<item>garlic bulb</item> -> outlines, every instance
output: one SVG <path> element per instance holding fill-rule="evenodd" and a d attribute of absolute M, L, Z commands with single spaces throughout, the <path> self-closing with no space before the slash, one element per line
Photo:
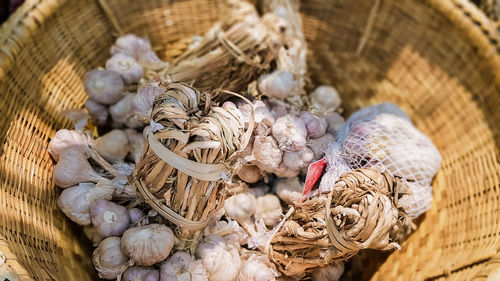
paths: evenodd
<path fill-rule="evenodd" d="M 325 152 L 328 148 L 330 144 L 332 144 L 336 140 L 334 136 L 329 133 L 325 133 L 322 137 L 315 139 L 311 139 L 307 141 L 307 145 L 312 151 L 314 155 L 314 160 L 318 160 L 324 157 Z"/>
<path fill-rule="evenodd" d="M 167 258 L 173 248 L 175 241 L 175 237 L 173 231 L 165 225 L 155 224 L 151 224 L 145 226 L 133 227 L 125 231 L 122 237 L 122 246 L 123 252 L 131 258 L 136 264 L 150 266 Z"/>
<path fill-rule="evenodd" d="M 149 118 L 150 113 L 155 97 L 164 92 L 164 89 L 160 88 L 156 83 L 152 83 L 147 85 L 146 85 L 139 88 L 133 102 L 132 107 L 133 111 L 137 114 L 141 116 L 145 119 L 148 119 L 145 123 L 149 123 Z"/>
<path fill-rule="evenodd" d="M 177 252 L 169 258 L 166 261 L 161 267 L 160 271 L 161 281 L 208 281 L 207 275 L 202 263 L 200 260 L 195 260 L 193 256 L 185 252 Z"/>
<path fill-rule="evenodd" d="M 111 280 L 117 278 L 120 273 L 127 267 L 129 259 L 121 250 L 120 246 L 121 242 L 119 237 L 109 237 L 104 239 L 94 251 L 93 254 L 93 262 L 96 269 L 100 278 Z"/>
<path fill-rule="evenodd" d="M 160 281 L 160 272 L 156 269 L 151 267 L 137 266 L 135 265 L 128 268 L 124 271 L 122 276 L 121 279 L 123 281 Z"/>
<path fill-rule="evenodd" d="M 270 172 L 274 173 L 277 177 L 282 178 L 291 178 L 296 177 L 300 174 L 300 170 L 295 170 L 290 168 L 282 164 Z"/>
<path fill-rule="evenodd" d="M 298 202 L 302 197 L 303 190 L 304 186 L 300 181 L 298 177 L 293 178 L 283 178 L 276 181 L 275 187 L 275 191 L 279 198 L 288 204 L 290 204 L 294 202 Z"/>
<path fill-rule="evenodd" d="M 124 131 L 127 136 L 129 144 L 129 150 L 131 158 L 133 159 L 135 163 L 138 163 L 143 151 L 145 142 L 145 138 L 142 133 L 136 131 L 132 129 L 128 129 Z"/>
<path fill-rule="evenodd" d="M 237 281 L 276 281 L 275 273 L 264 263 L 258 260 L 253 259 L 249 259 L 243 264 L 238 276 Z"/>
<path fill-rule="evenodd" d="M 145 215 L 140 209 L 136 208 L 132 208 L 128 210 L 128 213 L 130 218 L 130 222 L 133 226 L 134 225 L 140 221 L 141 219 L 145 217 Z"/>
<path fill-rule="evenodd" d="M 85 225 L 83 229 L 83 231 L 86 237 L 91 241 L 93 246 L 98 246 L 99 244 L 104 238 L 98 231 L 96 227 L 92 225 Z"/>
<path fill-rule="evenodd" d="M 85 155 L 86 148 L 78 147 L 71 147 L 64 150 L 59 156 L 59 160 L 55 166 L 53 176 L 56 185 L 64 188 L 72 186 L 82 182 L 98 182 L 102 180 L 106 180 L 103 176 L 93 170 Z"/>
<path fill-rule="evenodd" d="M 294 92 L 298 86 L 298 82 L 294 80 L 293 76 L 291 72 L 287 70 L 278 70 L 268 74 L 262 75 L 259 79 L 258 84 L 258 88 L 261 93 L 266 96 L 271 97 L 275 97 L 281 99 L 283 99 L 294 93 Z"/>
<path fill-rule="evenodd" d="M 312 150 L 308 147 L 307 146 L 302 149 L 298 151 L 286 151 L 283 155 L 283 165 L 293 170 L 299 170 L 305 168 L 307 168 L 314 158 L 314 154 Z"/>
<path fill-rule="evenodd" d="M 112 194 L 112 190 L 101 188 L 95 188 L 95 184 L 91 183 L 81 183 L 75 186 L 67 188 L 63 191 L 58 199 L 58 206 L 65 215 L 73 221 L 80 225 L 87 225 L 91 223 L 90 208 L 93 201 L 100 199 L 111 199 Z"/>
<path fill-rule="evenodd" d="M 138 82 L 143 75 L 143 69 L 141 65 L 136 62 L 134 58 L 127 55 L 120 53 L 116 53 L 111 58 L 106 61 L 106 69 L 119 73 L 126 84 L 130 84 Z"/>
<path fill-rule="evenodd" d="M 239 194 L 232 196 L 225 200 L 224 207 L 226 215 L 240 223 L 247 221 L 255 212 L 255 208 L 256 200 L 252 194 L 248 193 L 239 193 Z"/>
<path fill-rule="evenodd" d="M 252 154 L 255 159 L 255 164 L 261 169 L 265 171 L 272 171 L 272 169 L 277 168 L 282 161 L 283 151 L 279 147 L 277 141 L 271 136 L 255 136 L 253 144 Z"/>
<path fill-rule="evenodd" d="M 95 148 L 104 159 L 113 163 L 123 161 L 127 154 L 129 150 L 128 144 L 128 140 L 127 136 L 124 131 L 115 129 L 98 138 L 95 142 Z"/>
<path fill-rule="evenodd" d="M 341 104 L 341 100 L 339 95 L 335 88 L 331 86 L 321 86 L 317 88 L 309 95 L 313 108 L 323 113 L 335 111 Z"/>
<path fill-rule="evenodd" d="M 132 118 L 132 104 L 135 98 L 136 94 L 132 93 L 127 93 L 123 98 L 113 105 L 109 106 L 109 112 L 114 122 L 118 124 L 124 124 L 130 127 L 139 127 L 141 124 L 136 120 Z"/>
<path fill-rule="evenodd" d="M 263 219 L 266 226 L 273 226 L 277 224 L 280 220 L 282 215 L 282 208 L 278 197 L 271 194 L 267 194 L 267 195 L 256 198 L 256 211 L 255 215 L 256 219 Z"/>
<path fill-rule="evenodd" d="M 280 148 L 285 151 L 298 151 L 304 148 L 306 144 L 307 131 L 303 120 L 292 115 L 285 115 L 285 116 L 278 118 L 272 127 L 272 133 L 278 143 Z"/>
<path fill-rule="evenodd" d="M 304 121 L 307 132 L 307 134 L 308 138 L 313 139 L 319 138 L 325 134 L 327 128 L 327 124 L 325 120 L 324 119 L 309 112 L 305 111 L 304 111 L 300 113 L 299 117 Z"/>
<path fill-rule="evenodd" d="M 214 234 L 210 234 L 205 237 L 203 242 L 196 248 L 196 256 L 201 260 L 204 267 L 205 268 L 210 281 L 233 281 L 237 278 L 242 262 L 237 248 L 228 246 L 225 241 L 221 236 Z"/>
<path fill-rule="evenodd" d="M 117 102 L 121 99 L 124 86 L 123 81 L 119 73 L 114 71 L 106 70 L 92 70 L 87 73 L 85 77 L 84 84 L 85 90 L 91 100 L 99 103 L 108 105 L 113 104 Z"/>
<path fill-rule="evenodd" d="M 324 117 L 327 123 L 327 132 L 335 136 L 336 134 L 344 124 L 345 122 L 344 118 L 339 114 L 335 112 L 330 112 L 332 113 L 327 113 Z"/>
<path fill-rule="evenodd" d="M 316 269 L 312 274 L 312 280 L 315 281 L 338 281 L 342 275 L 344 271 L 344 264 L 345 263 L 341 262 L 337 264 L 334 264 L 324 267 Z"/>
<path fill-rule="evenodd" d="M 62 152 L 68 148 L 73 147 L 82 147 L 87 148 L 91 141 L 90 138 L 85 134 L 73 130 L 61 129 L 56 132 L 56 133 L 49 143 L 48 147 L 48 151 L 57 162 L 59 160 L 59 156 Z"/>
<path fill-rule="evenodd" d="M 261 177 L 261 171 L 257 166 L 249 164 L 246 164 L 239 170 L 237 174 L 240 179 L 248 183 L 254 183 L 258 182 Z"/>
<path fill-rule="evenodd" d="M 121 236 L 128 227 L 130 223 L 130 217 L 126 208 L 120 205 L 110 202 L 103 200 L 98 200 L 93 202 L 90 209 L 92 224 L 98 229 L 99 233 L 105 237 L 114 236 Z"/>
<path fill-rule="evenodd" d="M 134 58 L 138 63 L 147 68 L 155 70 L 161 69 L 167 67 L 168 63 L 161 61 L 153 51 L 149 41 L 147 39 L 138 37 L 132 34 L 128 34 L 118 38 L 115 43 L 111 48 L 111 54 L 115 55 L 119 53 L 127 55 Z"/>
<path fill-rule="evenodd" d="M 106 106 L 90 99 L 87 99 L 86 103 L 85 101 L 85 106 L 89 114 L 93 119 L 96 123 L 98 125 L 105 125 L 107 121 L 108 117 L 108 110 Z"/>

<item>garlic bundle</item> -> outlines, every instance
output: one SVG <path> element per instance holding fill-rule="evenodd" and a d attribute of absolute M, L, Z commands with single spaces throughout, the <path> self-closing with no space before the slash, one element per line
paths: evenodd
<path fill-rule="evenodd" d="M 256 209 L 255 218 L 263 220 L 266 226 L 273 226 L 277 224 L 280 220 L 283 212 L 279 199 L 276 195 L 269 194 L 256 198 Z"/>
<path fill-rule="evenodd" d="M 84 82 L 85 90 L 88 95 L 90 99 L 96 102 L 107 105 L 113 104 L 117 102 L 122 98 L 123 94 L 122 94 L 124 86 L 123 81 L 119 73 L 109 70 L 100 70 L 98 69 L 87 72 Z"/>
<path fill-rule="evenodd" d="M 65 215 L 73 221 L 80 225 L 87 225 L 91 223 L 91 205 L 94 201 L 103 199 L 104 200 L 111 200 L 113 191 L 112 189 L 97 187 L 92 183 L 80 183 L 78 185 L 64 189 L 57 201 L 58 206 Z"/>
<path fill-rule="evenodd" d="M 288 204 L 290 204 L 294 202 L 298 202 L 302 197 L 303 189 L 303 185 L 297 177 L 292 178 L 282 178 L 277 180 L 275 186 L 275 191 L 279 198 Z"/>
<path fill-rule="evenodd" d="M 201 261 L 199 260 L 195 260 L 193 256 L 185 252 L 176 252 L 163 263 L 160 270 L 161 281 L 208 281 L 206 271 Z"/>
<path fill-rule="evenodd" d="M 130 217 L 126 208 L 109 201 L 101 200 L 97 200 L 92 203 L 90 210 L 92 224 L 96 227 L 100 234 L 105 237 L 114 236 L 121 236 L 128 227 L 130 223 Z"/>
<path fill-rule="evenodd" d="M 121 250 L 120 245 L 121 238 L 117 237 L 109 237 L 104 239 L 94 251 L 93 254 L 93 262 L 96 269 L 100 278 L 111 280 L 117 278 L 119 274 L 123 272 L 127 268 L 129 259 Z"/>
<path fill-rule="evenodd" d="M 276 279 L 275 273 L 264 263 L 256 259 L 251 258 L 246 261 L 243 264 L 238 276 L 237 281 L 275 281 Z"/>
<path fill-rule="evenodd" d="M 128 268 L 123 273 L 121 277 L 121 281 L 160 281 L 160 273 L 158 270 L 151 267 L 147 267 L 134 265 Z"/>
<path fill-rule="evenodd" d="M 235 281 L 241 268 L 242 261 L 237 248 L 227 245 L 225 241 L 221 236 L 215 234 L 211 234 L 206 236 L 196 250 L 196 257 L 201 260 L 210 281 Z"/>
<path fill-rule="evenodd" d="M 143 68 L 134 58 L 122 53 L 116 53 L 111 58 L 106 61 L 106 69 L 109 70 L 114 71 L 120 74 L 123 80 L 126 84 L 130 84 L 138 82 L 143 75 Z"/>
<path fill-rule="evenodd" d="M 121 246 L 124 253 L 131 258 L 131 260 L 137 264 L 149 266 L 162 261 L 166 259 L 170 253 L 175 243 L 175 237 L 172 230 L 164 225 L 156 224 L 151 224 L 145 226 L 133 227 L 126 230 L 122 237 L 122 241 Z"/>
<path fill-rule="evenodd" d="M 344 262 L 340 262 L 335 264 L 326 266 L 327 267 L 322 267 L 317 269 L 312 272 L 312 281 L 338 281 L 342 275 L 344 271 Z"/>
<path fill-rule="evenodd" d="M 128 141 L 127 134 L 122 130 L 115 129 L 98 138 L 95 142 L 95 148 L 104 159 L 113 163 L 120 162 L 124 160 L 129 150 L 128 145 L 129 145 Z"/>
<path fill-rule="evenodd" d="M 341 100 L 339 95 L 335 88 L 328 86 L 324 85 L 318 87 L 309 95 L 311 102 L 313 110 L 323 114 L 336 111 L 341 105 Z"/>
<path fill-rule="evenodd" d="M 298 151 L 304 148 L 306 144 L 307 131 L 303 120 L 292 115 L 285 115 L 285 116 L 278 118 L 272 127 L 272 133 L 274 137 L 278 143 L 280 148 L 285 151 Z"/>

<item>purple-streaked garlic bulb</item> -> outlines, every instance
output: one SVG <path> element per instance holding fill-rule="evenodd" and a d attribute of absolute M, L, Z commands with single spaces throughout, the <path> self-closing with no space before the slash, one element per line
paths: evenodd
<path fill-rule="evenodd" d="M 121 236 L 124 232 L 129 226 L 130 222 L 130 217 L 128 212 L 126 208 L 120 205 L 115 204 L 115 203 L 103 200 L 98 200 L 93 202 L 90 209 L 92 223 L 104 237 L 115 236 Z"/>
<path fill-rule="evenodd" d="M 104 105 L 89 99 L 85 102 L 85 107 L 86 107 L 89 114 L 97 125 L 105 125 L 107 121 L 109 113 L 108 112 L 108 108 Z"/>
<path fill-rule="evenodd" d="M 106 69 L 109 70 L 114 71 L 120 74 L 123 80 L 126 84 L 130 84 L 138 82 L 143 75 L 143 68 L 134 58 L 127 55 L 120 53 L 116 53 L 111 58 L 106 61 Z"/>
<path fill-rule="evenodd" d="M 132 129 L 126 129 L 125 132 L 127 136 L 129 144 L 129 148 L 130 156 L 135 163 L 138 163 L 142 154 L 144 147 L 145 142 L 145 138 L 141 132 L 138 132 Z"/>
<path fill-rule="evenodd" d="M 275 273 L 273 271 L 269 266 L 262 262 L 256 259 L 249 259 L 244 262 L 242 266 L 238 276 L 237 281 L 275 281 L 276 279 Z"/>
<path fill-rule="evenodd" d="M 161 281 L 208 281 L 206 271 L 202 264 L 201 260 L 197 260 L 192 256 L 185 252 L 176 252 L 163 263 L 160 270 Z"/>
<path fill-rule="evenodd" d="M 320 86 L 313 91 L 309 96 L 311 101 L 312 107 L 316 110 L 323 113 L 335 111 L 341 104 L 341 100 L 339 95 L 335 88 L 331 86 Z"/>
<path fill-rule="evenodd" d="M 338 281 L 342 275 L 344 271 L 344 266 L 343 262 L 339 262 L 341 263 L 333 264 L 329 265 L 325 267 L 319 268 L 313 271 L 312 276 L 312 280 L 315 281 Z"/>
<path fill-rule="evenodd" d="M 290 204 L 294 202 L 298 202 L 302 197 L 303 190 L 304 186 L 302 182 L 301 182 L 297 176 L 293 178 L 281 178 L 276 181 L 275 187 L 275 191 L 279 198 L 288 204 Z"/>
<path fill-rule="evenodd" d="M 315 139 L 320 137 L 324 135 L 326 131 L 327 127 L 327 125 L 326 121 L 322 118 L 318 116 L 306 111 L 302 111 L 299 116 L 304 122 L 307 131 L 307 135 L 309 139 Z"/>
<path fill-rule="evenodd" d="M 345 122 L 344 118 L 339 114 L 335 112 L 332 112 L 325 114 L 324 117 L 327 123 L 327 132 L 335 136 L 336 134 L 344 124 Z"/>
<path fill-rule="evenodd" d="M 122 98 L 123 94 L 122 94 L 124 86 L 123 81 L 119 73 L 114 71 L 106 70 L 92 70 L 87 73 L 84 80 L 84 84 L 85 90 L 90 99 L 94 101 L 99 103 L 108 105 L 113 104 L 117 102 Z"/>
<path fill-rule="evenodd" d="M 142 218 L 146 217 L 145 216 L 144 212 L 137 208 L 132 208 L 128 210 L 129 215 L 130 219 L 130 222 L 133 226 L 134 225 L 139 222 Z"/>
<path fill-rule="evenodd" d="M 307 131 L 303 120 L 292 115 L 285 115 L 285 116 L 278 118 L 272 127 L 272 133 L 274 137 L 278 143 L 280 148 L 285 151 L 298 151 L 304 148 L 306 144 Z"/>
<path fill-rule="evenodd" d="M 331 134 L 327 133 L 322 136 L 322 137 L 315 139 L 311 139 L 307 141 L 307 147 L 309 147 L 312 151 L 314 155 L 314 160 L 318 160 L 324 157 L 326 149 L 327 150 L 329 146 L 329 145 L 336 141 L 335 137 Z"/>
<path fill-rule="evenodd" d="M 88 148 L 82 147 L 78 147 L 70 147 L 64 150 L 59 156 L 59 160 L 55 166 L 53 176 L 55 184 L 60 187 L 64 188 L 76 185 L 83 182 L 92 182 L 96 183 L 102 180 L 107 180 L 102 175 L 93 170 L 85 154 Z"/>
<path fill-rule="evenodd" d="M 115 43 L 111 48 L 111 54 L 114 55 L 119 53 L 127 55 L 134 58 L 138 63 L 145 67 L 149 69 L 156 70 L 162 69 L 169 65 L 168 63 L 161 61 L 152 49 L 150 42 L 147 39 L 138 37 L 132 34 L 127 34 L 118 38 Z"/>
<path fill-rule="evenodd" d="M 57 161 L 59 160 L 59 156 L 62 152 L 68 148 L 73 147 L 80 147 L 87 148 L 92 140 L 85 134 L 74 130 L 60 129 L 56 133 L 49 143 L 48 150 L 52 157 Z"/>
<path fill-rule="evenodd" d="M 115 129 L 98 138 L 95 142 L 95 148 L 104 159 L 113 163 L 119 162 L 123 161 L 128 153 L 129 149 L 128 145 L 129 145 L 127 136 L 123 130 Z"/>
<path fill-rule="evenodd" d="M 86 237 L 91 241 L 93 246 L 98 246 L 100 243 L 104 238 L 98 231 L 96 227 L 92 225 L 87 225 L 83 227 L 83 231 Z"/>
<path fill-rule="evenodd" d="M 94 251 L 93 254 L 93 262 L 96 269 L 100 278 L 111 280 L 117 278 L 119 274 L 125 270 L 128 265 L 129 258 L 122 252 L 121 247 L 121 239 L 118 237 L 109 237 L 104 239 Z"/>
<path fill-rule="evenodd" d="M 255 136 L 253 144 L 252 154 L 255 159 L 255 164 L 261 169 L 269 172 L 273 169 L 278 167 L 282 160 L 283 151 L 279 147 L 277 141 L 271 136 Z"/>
<path fill-rule="evenodd" d="M 308 166 L 312 161 L 314 158 L 314 154 L 312 150 L 308 147 L 307 146 L 302 149 L 298 151 L 288 151 L 284 152 L 283 156 L 283 160 L 282 164 L 287 167 L 293 170 L 300 170 L 308 167 Z"/>
<path fill-rule="evenodd" d="M 237 248 L 231 246 L 227 244 L 223 237 L 215 234 L 211 234 L 204 237 L 204 239 L 196 249 L 196 257 L 201 260 L 210 281 L 235 281 L 241 268 L 242 261 Z"/>
<path fill-rule="evenodd" d="M 175 236 L 172 230 L 165 225 L 155 224 L 148 224 L 150 225 L 134 227 L 127 229 L 122 237 L 122 251 L 133 260 L 136 264 L 150 266 L 166 259 L 169 255 L 175 243 Z"/>
<path fill-rule="evenodd" d="M 269 74 L 262 75 L 259 79 L 258 84 L 258 88 L 261 93 L 266 96 L 270 97 L 274 97 L 279 99 L 283 99 L 287 97 L 295 92 L 298 85 L 298 81 L 294 80 L 293 75 L 290 71 L 286 70 L 279 70 L 273 72 Z"/>
<path fill-rule="evenodd" d="M 121 279 L 123 281 L 160 281 L 160 271 L 152 267 L 139 266 L 135 265 L 128 268 L 124 271 L 122 276 Z"/>
<path fill-rule="evenodd" d="M 262 175 L 262 173 L 260 169 L 255 165 L 250 164 L 246 164 L 239 170 L 237 174 L 240 179 L 248 183 L 255 183 L 259 181 Z"/>
<path fill-rule="evenodd" d="M 164 89 L 160 87 L 155 83 L 150 83 L 139 88 L 133 102 L 132 107 L 134 113 L 141 117 L 146 122 L 144 123 L 149 123 L 149 118 L 150 112 L 152 108 L 155 97 L 160 94 L 164 93 Z"/>
<path fill-rule="evenodd" d="M 271 227 L 275 225 L 280 221 L 283 211 L 278 197 L 271 194 L 267 194 L 267 195 L 256 198 L 256 208 L 255 219 L 263 219 L 265 225 Z"/>

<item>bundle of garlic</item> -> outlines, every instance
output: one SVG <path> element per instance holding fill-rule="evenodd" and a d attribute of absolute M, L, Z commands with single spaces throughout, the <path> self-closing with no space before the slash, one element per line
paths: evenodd
<path fill-rule="evenodd" d="M 410 232 L 412 227 L 411 220 L 403 210 L 397 207 L 399 201 L 408 191 L 408 186 L 399 179 L 393 177 L 387 172 L 382 173 L 372 169 L 359 169 L 345 174 L 334 184 L 331 193 L 321 195 L 300 203 L 295 202 L 280 225 L 273 230 L 273 236 L 267 248 L 271 259 L 285 275 L 301 278 L 318 268 L 328 266 L 348 259 L 362 249 L 374 249 L 387 250 L 399 248 L 398 242 Z"/>
<path fill-rule="evenodd" d="M 242 152 L 248 143 L 253 125 L 246 132 L 241 114 L 236 107 L 219 107 L 209 101 L 211 95 L 181 83 L 169 83 L 159 85 L 165 91 L 155 97 L 151 113 L 151 131 L 148 135 L 148 142 L 133 174 L 133 182 L 147 203 L 174 224 L 178 226 L 177 233 L 182 245 L 189 249 L 195 246 L 202 229 L 206 224 L 209 216 L 223 206 L 224 194 L 222 180 L 231 177 L 234 172 L 233 169 L 238 162 L 238 154 Z"/>

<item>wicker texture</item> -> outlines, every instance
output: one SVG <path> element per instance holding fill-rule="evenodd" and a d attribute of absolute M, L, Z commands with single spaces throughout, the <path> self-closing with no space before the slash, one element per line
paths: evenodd
<path fill-rule="evenodd" d="M 408 112 L 418 128 L 431 137 L 443 156 L 443 164 L 434 183 L 434 201 L 416 233 L 384 262 L 374 275 L 372 280 L 485 280 L 489 273 L 499 268 L 500 230 L 500 45 L 496 27 L 466 0 L 416 0 L 412 1 L 376 0 L 353 1 L 349 0 L 304 0 L 302 4 L 304 31 L 309 44 L 308 64 L 314 81 L 318 83 L 333 83 L 342 94 L 348 114 L 361 106 L 383 101 L 395 102 Z M 161 55 L 174 56 L 176 51 L 165 48 L 209 29 L 217 18 L 219 5 L 215 1 L 121 0 L 28 0 L 11 18 L 0 31 L 0 125 L 0 247 L 23 280 L 87 280 L 96 279 L 90 260 L 90 250 L 78 231 L 56 208 L 56 199 L 59 193 L 52 180 L 53 163 L 47 151 L 48 142 L 58 129 L 71 124 L 58 113 L 65 109 L 83 106 L 85 96 L 82 79 L 86 71 L 104 63 L 116 32 L 109 17 L 99 4 L 105 2 L 117 26 L 124 31 L 148 36 Z"/>

